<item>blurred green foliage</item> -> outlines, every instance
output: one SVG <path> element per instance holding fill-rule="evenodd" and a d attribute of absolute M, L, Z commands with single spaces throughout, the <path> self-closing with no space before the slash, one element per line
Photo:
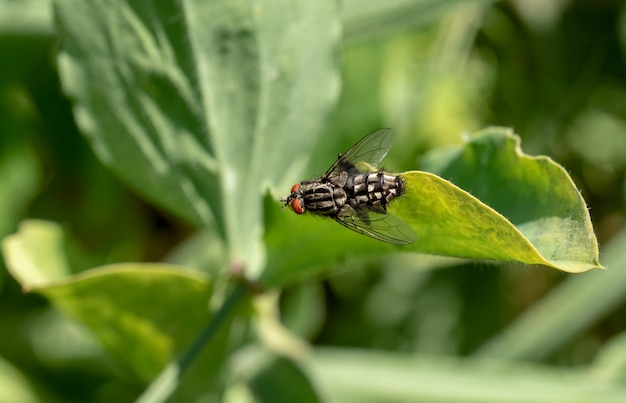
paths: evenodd
<path fill-rule="evenodd" d="M 352 373 L 336 363 L 352 363 L 341 353 L 333 356 L 331 347 L 353 347 L 414 354 L 416 359 L 444 355 L 456 356 L 451 362 L 435 361 L 430 368 L 452 377 L 475 371 L 483 391 L 465 390 L 467 401 L 490 401 L 482 392 L 503 384 L 502 373 L 463 366 L 460 357 L 507 360 L 505 375 L 532 380 L 538 392 L 560 382 L 567 385 L 554 393 L 564 399 L 595 391 L 592 380 L 611 380 L 617 385 L 597 401 L 609 401 L 624 388 L 625 270 L 624 212 L 626 151 L 626 8 L 619 1 L 474 1 L 394 0 L 381 7 L 376 1 L 345 0 L 339 6 L 342 24 L 341 91 L 339 102 L 313 150 L 291 151 L 311 154 L 304 177 L 315 176 L 326 169 L 338 150 L 345 150 L 362 135 L 378 127 L 393 126 L 399 133 L 388 164 L 398 171 L 417 169 L 426 150 L 462 144 L 462 134 L 493 124 L 514 127 L 529 154 L 548 154 L 567 169 L 587 201 L 608 271 L 569 277 L 563 273 L 538 267 L 466 262 L 425 257 L 419 260 L 398 256 L 370 261 L 347 258 L 335 264 L 334 274 L 320 282 L 293 285 L 282 292 L 280 319 L 295 334 L 325 348 L 303 367 L 320 384 L 318 392 L 344 400 L 364 401 L 363 391 L 345 384 L 376 385 L 377 375 L 352 372 L 353 380 L 331 375 Z M 74 122 L 71 103 L 62 92 L 55 56 L 59 44 L 48 0 L 2 1 L 0 10 L 0 237 L 17 231 L 20 221 L 30 217 L 58 222 L 76 241 L 62 245 L 74 272 L 108 263 L 167 260 L 204 268 L 208 261 L 225 261 L 212 233 L 193 234 L 194 229 L 132 193 L 98 161 Z M 97 338 L 84 326 L 59 314 L 38 294 L 24 294 L 4 269 L 0 273 L 0 401 L 127 401 L 138 395 L 142 383 L 126 378 L 127 370 L 113 364 Z M 247 384 L 260 399 L 276 396 L 266 390 L 286 377 L 312 395 L 301 373 L 290 370 L 292 364 L 257 352 L 241 352 L 228 364 L 227 399 L 241 398 L 240 384 Z M 353 368 L 383 368 L 419 374 L 424 370 L 410 362 L 363 354 L 353 360 Z M 425 399 L 409 387 L 396 401 Z M 425 401 L 447 401 L 444 386 Z M 248 324 L 239 323 L 234 332 L 246 333 Z M 564 378 L 555 378 L 554 368 L 565 372 Z M 576 394 L 565 394 L 568 384 Z M 286 194 L 288 187 L 274 190 Z"/>

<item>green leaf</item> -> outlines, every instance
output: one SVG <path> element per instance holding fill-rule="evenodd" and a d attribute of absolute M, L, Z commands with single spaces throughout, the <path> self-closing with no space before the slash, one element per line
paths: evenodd
<path fill-rule="evenodd" d="M 433 200 L 430 204 L 443 204 L 446 208 L 457 208 L 456 217 L 447 216 L 459 221 L 456 229 L 453 221 L 448 221 L 451 230 L 438 247 L 444 247 L 443 243 L 456 243 L 454 233 L 468 240 L 468 251 L 457 256 L 518 261 L 527 264 L 537 263 L 574 273 L 600 267 L 597 242 L 585 202 L 567 172 L 550 158 L 543 156 L 528 156 L 521 151 L 519 138 L 508 128 L 488 128 L 477 133 L 464 147 L 442 153 L 433 153 L 425 158 L 425 169 L 449 180 L 472 195 L 458 199 L 456 190 L 450 205 L 443 200 Z M 398 204 L 405 210 L 413 198 L 419 203 L 413 193 L 427 190 L 415 187 L 406 200 L 400 200 Z M 413 210 L 412 219 L 428 219 L 428 213 L 420 213 L 417 208 Z M 477 198 L 484 204 L 480 206 L 473 203 Z M 417 182 L 410 181 L 410 186 L 418 186 Z M 492 253 L 494 257 L 484 256 L 485 252 Z M 484 209 L 488 206 L 492 209 L 491 213 Z M 433 206 L 435 213 L 441 207 Z"/>
<path fill-rule="evenodd" d="M 419 237 L 415 243 L 400 247 L 379 242 L 346 230 L 332 221 L 299 216 L 278 209 L 277 205 L 268 201 L 266 205 L 268 260 L 268 269 L 263 278 L 264 284 L 272 286 L 316 273 L 348 256 L 371 257 L 399 251 L 425 253 L 452 257 L 520 262 L 526 264 L 539 264 L 570 272 L 580 272 L 599 267 L 597 243 L 585 203 L 572 181 L 563 168 L 547 157 L 533 157 L 523 154 L 519 148 L 519 138 L 507 129 L 491 128 L 480 132 L 462 148 L 432 153 L 426 159 L 426 168 L 453 180 L 455 184 L 429 172 L 409 171 L 401 174 L 407 189 L 406 194 L 389 205 L 388 211 L 401 218 L 415 230 Z"/>
<path fill-rule="evenodd" d="M 266 185 L 279 183 L 285 174 L 294 176 L 307 159 L 284 151 L 310 148 L 338 94 L 338 70 L 336 55 L 339 38 L 338 17 L 334 1 L 290 1 L 289 5 L 265 0 L 250 2 L 241 0 L 201 1 L 195 0 L 148 2 L 57 0 L 55 10 L 62 43 L 59 58 L 61 80 L 65 90 L 73 99 L 76 120 L 100 159 L 137 191 L 162 207 L 199 225 L 215 225 L 226 240 L 232 260 L 243 261 L 255 273 L 262 265 L 261 239 L 262 234 L 261 195 Z"/>
<path fill-rule="evenodd" d="M 84 271 L 70 276 L 60 245 L 64 240 L 62 232 L 55 224 L 38 221 L 24 223 L 19 232 L 7 238 L 3 243 L 3 251 L 8 269 L 23 287 L 44 295 L 61 311 L 89 327 L 99 339 L 111 356 L 138 382 L 142 384 L 154 378 L 163 367 L 184 349 L 212 317 L 207 305 L 213 293 L 213 282 L 206 274 L 180 266 L 152 263 L 148 264 L 130 263 L 111 265 Z M 217 372 L 224 352 L 224 337 L 229 326 L 224 326 L 220 337 L 205 350 L 199 360 L 201 364 L 196 367 L 206 381 Z"/>
<path fill-rule="evenodd" d="M 61 310 L 90 327 L 100 338 L 103 344 L 118 361 L 131 368 L 140 379 L 147 381 L 153 378 L 161 368 L 189 343 L 195 334 L 211 317 L 206 305 L 212 293 L 212 285 L 206 276 L 180 267 L 157 264 L 141 264 L 129 263 L 108 266 L 87 271 L 69 278 L 61 283 L 33 289 L 48 298 Z"/>
<path fill-rule="evenodd" d="M 412 171 L 401 174 L 406 186 L 406 195 L 388 210 L 399 216 L 419 233 L 420 238 L 414 245 L 410 245 L 407 249 L 412 249 L 420 252 L 479 259 L 488 259 L 532 263 L 549 264 L 534 249 L 518 230 L 501 215 L 462 189 L 435 175 L 425 172 Z"/>

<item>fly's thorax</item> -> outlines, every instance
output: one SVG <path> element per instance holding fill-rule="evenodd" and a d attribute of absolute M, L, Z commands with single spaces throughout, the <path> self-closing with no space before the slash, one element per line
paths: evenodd
<path fill-rule="evenodd" d="M 347 196 L 346 191 L 335 183 L 328 181 L 314 180 L 312 181 L 302 182 L 300 189 L 305 206 L 308 211 L 314 214 L 322 215 L 333 216 L 347 203 Z"/>

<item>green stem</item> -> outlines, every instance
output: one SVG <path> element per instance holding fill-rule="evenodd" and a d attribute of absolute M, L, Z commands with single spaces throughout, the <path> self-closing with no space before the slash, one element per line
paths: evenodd
<path fill-rule="evenodd" d="M 220 308 L 212 317 L 208 324 L 198 335 L 195 340 L 183 354 L 175 361 L 169 363 L 153 381 L 136 401 L 139 403 L 156 403 L 165 402 L 175 391 L 183 374 L 200 354 L 203 348 L 207 345 L 223 324 L 229 317 L 247 291 L 245 287 L 238 283 L 233 289 Z"/>

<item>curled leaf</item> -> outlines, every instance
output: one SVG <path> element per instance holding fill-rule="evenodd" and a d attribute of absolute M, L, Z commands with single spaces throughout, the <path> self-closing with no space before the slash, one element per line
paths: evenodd
<path fill-rule="evenodd" d="M 346 231 L 330 220 L 300 217 L 278 210 L 275 203 L 266 206 L 267 221 L 268 270 L 263 279 L 269 286 L 317 272 L 349 255 L 378 256 L 392 252 L 417 252 L 451 257 L 539 264 L 574 273 L 602 267 L 599 262 L 597 242 L 585 202 L 565 170 L 547 156 L 532 157 L 521 152 L 519 138 L 508 129 L 490 128 L 479 133 L 464 146 L 456 149 L 434 152 L 427 156 L 425 168 L 434 172 L 410 171 L 401 174 L 406 186 L 406 193 L 388 206 L 388 212 L 403 220 L 413 228 L 418 235 L 417 242 L 399 247 L 376 241 Z"/>

